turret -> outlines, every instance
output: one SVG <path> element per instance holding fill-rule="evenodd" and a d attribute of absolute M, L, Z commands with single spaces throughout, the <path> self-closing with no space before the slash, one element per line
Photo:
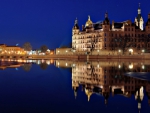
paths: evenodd
<path fill-rule="evenodd" d="M 105 14 L 105 20 L 104 18 L 103 24 L 109 25 L 107 24 L 111 23 L 109 21 L 107 10 Z"/>
<path fill-rule="evenodd" d="M 141 15 L 141 11 L 140 4 L 139 2 L 138 14 L 136 18 L 135 19 L 135 24 L 138 28 L 139 26 L 139 29 L 143 30 L 144 29 L 143 25 L 144 23 L 143 19 Z"/>
<path fill-rule="evenodd" d="M 77 18 L 76 18 L 72 31 L 73 36 L 74 35 L 79 33 L 79 29 L 78 22 Z"/>
<path fill-rule="evenodd" d="M 105 17 L 105 18 L 103 22 L 103 26 L 102 26 L 104 31 L 109 31 L 110 27 L 110 21 L 109 20 L 107 11 L 106 10 Z"/>

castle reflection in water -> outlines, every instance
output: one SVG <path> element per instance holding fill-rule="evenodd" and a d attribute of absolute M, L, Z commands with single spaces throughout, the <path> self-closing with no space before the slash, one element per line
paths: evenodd
<path fill-rule="evenodd" d="M 78 62 L 66 61 L 57 60 L 54 64 L 58 67 L 72 67 L 72 87 L 74 91 L 75 99 L 77 96 L 77 92 L 79 88 L 79 84 L 80 85 L 82 86 L 82 90 L 84 90 L 88 100 L 89 101 L 92 94 L 97 94 L 102 95 L 105 99 L 105 104 L 108 104 L 108 100 L 111 93 L 113 97 L 114 95 L 119 94 L 126 97 L 131 97 L 131 95 L 134 95 L 138 103 L 138 108 L 140 111 L 141 107 L 141 103 L 143 99 L 144 95 L 144 88 L 146 92 L 146 96 L 148 97 L 148 102 L 150 105 L 150 78 L 149 80 L 150 73 L 149 75 L 150 70 L 150 66 L 148 61 L 144 61 L 140 62 L 140 61 L 129 62 L 125 62 L 111 61 L 112 62 L 104 61 L 98 61 L 86 62 L 82 61 Z"/>
<path fill-rule="evenodd" d="M 150 105 L 150 61 L 77 61 L 57 60 L 27 60 L 9 61 L 1 60 L 0 63 L 0 69 L 5 69 L 9 67 L 17 68 L 22 66 L 24 70 L 28 71 L 31 69 L 31 65 L 34 63 L 40 65 L 41 69 L 46 69 L 48 65 L 52 64 L 59 68 L 68 68 L 72 69 L 72 87 L 74 91 L 74 95 L 76 99 L 77 97 L 77 91 L 79 90 L 79 86 L 82 86 L 82 90 L 84 90 L 86 95 L 87 95 L 87 100 L 90 101 L 90 98 L 92 94 L 96 94 L 101 95 L 105 98 L 105 104 L 109 104 L 109 96 L 111 95 L 113 96 L 118 94 L 123 96 L 126 97 L 131 97 L 133 94 L 135 97 L 135 99 L 138 103 L 138 108 L 140 111 L 141 107 L 141 103 L 143 100 L 144 96 L 147 96 L 149 105 Z M 147 93 L 144 93 L 144 89 L 145 91 Z"/>

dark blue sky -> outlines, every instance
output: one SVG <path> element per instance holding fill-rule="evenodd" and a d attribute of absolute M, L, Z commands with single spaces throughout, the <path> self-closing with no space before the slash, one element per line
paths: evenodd
<path fill-rule="evenodd" d="M 80 26 L 86 22 L 88 15 L 90 15 L 93 22 L 99 21 L 104 19 L 104 14 L 106 10 L 108 11 L 110 20 L 119 21 L 123 21 L 129 19 L 134 20 L 137 15 L 137 10 L 139 1 L 141 3 L 142 15 L 146 23 L 147 19 L 147 16 L 150 11 L 150 0 L 1 0 L 0 3 L 0 43 L 4 43 L 10 45 L 14 45 L 18 42 L 20 47 L 26 42 L 30 42 L 33 48 L 38 48 L 42 45 L 46 45 L 50 48 L 55 48 L 60 46 L 69 44 L 71 42 L 72 30 L 74 23 L 75 18 L 77 17 L 79 22 Z"/>

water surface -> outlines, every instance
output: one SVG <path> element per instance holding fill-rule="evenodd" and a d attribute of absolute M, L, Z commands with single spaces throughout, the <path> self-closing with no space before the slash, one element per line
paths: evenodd
<path fill-rule="evenodd" d="M 150 111 L 150 85 L 149 78 L 150 66 L 148 62 L 144 61 L 125 62 L 115 61 L 81 61 L 53 60 L 31 60 L 25 61 L 21 60 L 15 61 L 8 60 L 10 61 L 1 60 L 0 63 L 0 112 L 3 113 L 61 113 L 75 113 L 79 112 L 86 113 L 95 113 L 93 112 L 110 113 L 149 113 Z"/>

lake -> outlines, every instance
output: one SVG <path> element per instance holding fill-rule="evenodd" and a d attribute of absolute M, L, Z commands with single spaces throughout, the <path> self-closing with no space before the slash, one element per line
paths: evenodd
<path fill-rule="evenodd" d="M 7 60 L 1 59 L 0 64 L 0 112 L 3 113 L 67 113 L 95 113 L 93 112 L 106 113 L 150 113 L 150 63 L 147 61 L 112 61 L 114 60 L 108 61 L 94 61 L 56 60 Z"/>

